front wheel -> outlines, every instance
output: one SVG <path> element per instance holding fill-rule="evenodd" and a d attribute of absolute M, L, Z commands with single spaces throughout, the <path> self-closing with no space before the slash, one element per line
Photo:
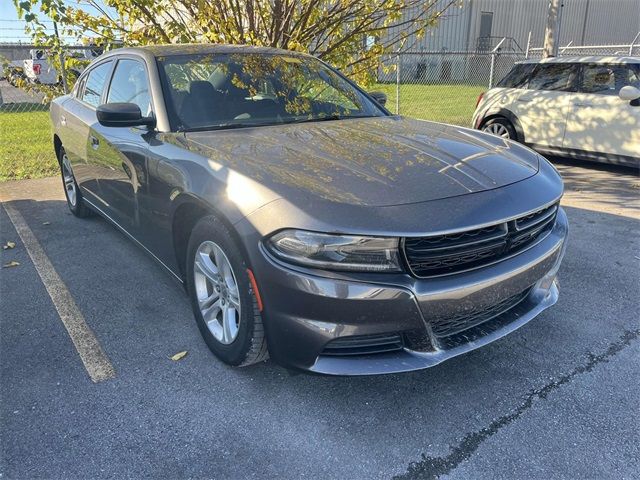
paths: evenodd
<path fill-rule="evenodd" d="M 517 141 L 517 134 L 511 122 L 505 118 L 498 117 L 500 118 L 494 118 L 489 120 L 482 126 L 481 130 L 483 131 L 503 138 Z"/>
<path fill-rule="evenodd" d="M 224 224 L 214 216 L 207 216 L 200 220 L 192 231 L 188 246 L 186 270 L 188 292 L 198 327 L 210 350 L 222 361 L 233 366 L 245 366 L 268 359 L 268 353 L 265 334 L 256 296 L 251 283 L 247 264 L 232 235 Z"/>

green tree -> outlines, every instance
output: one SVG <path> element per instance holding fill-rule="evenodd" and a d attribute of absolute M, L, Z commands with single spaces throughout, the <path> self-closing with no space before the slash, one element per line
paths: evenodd
<path fill-rule="evenodd" d="M 310 53 L 341 69 L 355 80 L 366 84 L 373 80 L 382 55 L 391 52 L 424 35 L 428 28 L 436 24 L 450 7 L 460 4 L 462 0 L 100 0 L 78 0 L 78 6 L 69 5 L 67 0 L 13 0 L 19 15 L 28 22 L 28 29 L 37 43 L 59 48 L 59 39 L 47 31 L 41 19 L 51 19 L 57 22 L 61 36 L 75 36 L 80 40 L 88 35 L 94 37 L 94 41 L 108 45 L 119 43 L 127 45 L 140 45 L 166 43 L 200 43 L 204 42 L 269 46 Z M 98 12 L 90 15 L 89 10 Z"/>

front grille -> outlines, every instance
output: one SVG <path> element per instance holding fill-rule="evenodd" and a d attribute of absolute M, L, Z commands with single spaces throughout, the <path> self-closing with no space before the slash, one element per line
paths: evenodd
<path fill-rule="evenodd" d="M 511 221 L 477 229 L 457 233 L 438 235 L 427 237 L 412 237 L 404 239 L 404 251 L 406 260 L 411 271 L 416 277 L 429 277 L 456 273 L 488 265 L 520 252 L 542 239 L 553 229 L 559 205 L 556 204 Z"/>
<path fill-rule="evenodd" d="M 322 353 L 322 355 L 340 356 L 363 355 L 382 353 L 400 350 L 403 348 L 403 342 L 400 334 L 379 334 L 375 335 L 371 335 L 355 336 L 339 338 L 328 343 Z"/>
<path fill-rule="evenodd" d="M 477 326 L 504 313 L 517 305 L 527 297 L 531 289 L 530 287 L 525 290 L 487 308 L 468 311 L 454 316 L 433 320 L 431 324 L 434 337 L 442 338 L 454 335 Z"/>

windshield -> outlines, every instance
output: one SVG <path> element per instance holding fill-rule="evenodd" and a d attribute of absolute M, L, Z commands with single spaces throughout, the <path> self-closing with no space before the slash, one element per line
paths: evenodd
<path fill-rule="evenodd" d="M 292 54 L 288 55 L 232 53 L 228 54 L 187 55 L 160 57 L 158 61 L 163 78 L 165 99 L 173 129 L 181 131 L 215 129 L 312 121 L 383 116 L 385 112 L 344 78 L 314 58 Z"/>

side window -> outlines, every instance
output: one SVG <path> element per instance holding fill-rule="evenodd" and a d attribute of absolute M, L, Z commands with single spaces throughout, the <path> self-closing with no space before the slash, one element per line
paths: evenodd
<path fill-rule="evenodd" d="M 120 59 L 117 64 L 115 70 L 109 89 L 107 99 L 107 103 L 114 103 L 118 102 L 129 103 L 133 103 L 139 106 L 143 116 L 148 116 L 151 112 L 151 106 L 148 81 L 148 77 L 144 66 L 140 61 L 129 59 Z"/>
<path fill-rule="evenodd" d="M 540 64 L 535 68 L 529 81 L 528 88 L 534 90 L 561 91 L 573 91 L 578 68 L 575 64 L 557 63 L 551 63 L 549 64 Z"/>
<path fill-rule="evenodd" d="M 506 88 L 524 88 L 528 80 L 530 74 L 533 70 L 536 64 L 527 63 L 515 65 L 512 69 L 497 85 L 497 87 Z"/>
<path fill-rule="evenodd" d="M 592 93 L 606 95 L 617 95 L 620 89 L 624 86 L 631 85 L 640 88 L 640 75 L 633 65 L 613 65 L 589 64 L 584 66 L 583 71 L 582 80 L 580 86 L 580 91 L 586 93 Z"/>
<path fill-rule="evenodd" d="M 85 87 L 82 96 L 83 101 L 93 106 L 97 107 L 100 103 L 101 96 L 107 80 L 107 77 L 111 69 L 112 62 L 106 62 L 94 68 L 89 72 L 85 82 Z"/>

